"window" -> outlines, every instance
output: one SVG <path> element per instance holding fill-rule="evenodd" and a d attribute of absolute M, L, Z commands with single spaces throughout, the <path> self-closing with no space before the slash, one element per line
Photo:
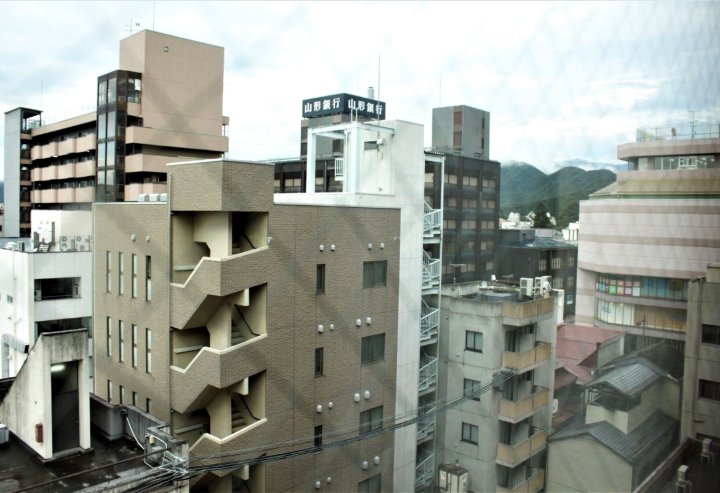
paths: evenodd
<path fill-rule="evenodd" d="M 456 229 L 457 225 L 456 220 L 452 219 L 444 219 L 443 222 L 443 228 L 446 229 Z"/>
<path fill-rule="evenodd" d="M 444 177 L 444 182 L 447 184 L 457 184 L 457 175 L 449 174 L 445 174 Z"/>
<path fill-rule="evenodd" d="M 464 379 L 463 386 L 464 397 L 472 399 L 480 402 L 481 383 L 480 381 L 469 379 Z"/>
<path fill-rule="evenodd" d="M 323 293 L 325 289 L 325 264 L 317 264 L 316 271 L 316 293 Z"/>
<path fill-rule="evenodd" d="M 542 258 L 538 259 L 538 268 L 539 272 L 545 272 L 547 269 L 547 259 L 545 258 Z"/>
<path fill-rule="evenodd" d="M 574 287 L 574 285 L 575 281 L 574 276 L 569 276 L 567 279 L 567 287 L 570 288 Z"/>
<path fill-rule="evenodd" d="M 146 301 L 151 301 L 152 295 L 151 269 L 151 257 L 146 255 L 145 260 L 145 296 Z"/>
<path fill-rule="evenodd" d="M 561 277 L 557 277 L 557 276 L 552 278 L 552 287 L 555 289 L 563 289 L 563 278 Z"/>
<path fill-rule="evenodd" d="M 457 198 L 451 197 L 450 197 L 446 199 L 447 201 L 445 205 L 447 207 L 457 207 Z"/>
<path fill-rule="evenodd" d="M 557 270 L 561 268 L 562 268 L 562 258 L 559 256 L 553 256 L 551 259 L 551 269 L 553 270 Z"/>
<path fill-rule="evenodd" d="M 125 390 L 123 385 L 120 385 L 119 387 L 120 401 L 119 403 L 121 404 L 125 403 Z"/>
<path fill-rule="evenodd" d="M 138 270 L 137 259 L 137 255 L 132 254 L 131 266 L 132 272 L 131 271 L 132 281 L 132 286 L 131 297 L 136 299 L 137 295 L 137 278 Z"/>
<path fill-rule="evenodd" d="M 702 343 L 709 344 L 720 345 L 720 326 L 707 324 L 702 324 Z"/>
<path fill-rule="evenodd" d="M 482 352 L 483 346 L 483 334 L 480 332 L 470 331 L 466 331 L 465 349 L 471 351 Z"/>
<path fill-rule="evenodd" d="M 425 184 L 432 184 L 434 181 L 434 173 L 432 172 L 425 172 L 425 176 L 424 181 Z"/>
<path fill-rule="evenodd" d="M 320 426 L 315 426 L 314 431 L 314 447 L 318 447 L 322 446 L 322 429 L 323 429 L 322 425 L 318 425 Z"/>
<path fill-rule="evenodd" d="M 572 294 L 568 294 L 567 296 L 566 294 L 566 304 L 569 305 L 573 304 L 574 302 L 574 298 Z"/>
<path fill-rule="evenodd" d="M 315 377 L 323 375 L 324 371 L 324 348 L 315 348 Z"/>
<path fill-rule="evenodd" d="M 111 292 L 112 276 L 112 255 L 110 251 L 106 251 L 106 290 L 108 293 Z"/>
<path fill-rule="evenodd" d="M 475 220 L 462 220 L 461 224 L 463 229 L 473 230 L 477 229 L 477 221 Z"/>
<path fill-rule="evenodd" d="M 112 321 L 111 317 L 106 317 L 106 353 L 107 357 L 112 357 Z"/>
<path fill-rule="evenodd" d="M 486 262 L 485 266 L 485 270 L 488 271 L 492 271 L 494 268 L 494 263 L 492 262 Z"/>
<path fill-rule="evenodd" d="M 107 382 L 107 398 L 108 402 L 112 402 L 113 398 L 112 391 L 112 384 L 111 380 L 108 379 Z"/>
<path fill-rule="evenodd" d="M 365 480 L 361 481 L 358 485 L 358 493 L 380 493 L 382 490 L 382 479 L 381 474 L 377 474 Z"/>
<path fill-rule="evenodd" d="M 152 402 L 150 398 L 146 398 L 146 412 L 149 414 L 151 414 L 151 406 Z"/>
<path fill-rule="evenodd" d="M 720 382 L 713 381 L 700 379 L 699 382 L 699 397 L 702 398 L 715 400 L 720 401 Z"/>
<path fill-rule="evenodd" d="M 124 255 L 121 251 L 118 255 L 118 274 L 119 272 L 118 281 L 118 294 L 123 295 L 124 293 Z"/>
<path fill-rule="evenodd" d="M 360 413 L 360 434 L 368 433 L 368 432 L 382 428 L 383 414 L 383 406 L 379 406 Z"/>
<path fill-rule="evenodd" d="M 132 367 L 135 368 L 137 367 L 137 327 L 134 323 L 131 326 L 132 333 L 131 334 L 131 340 L 132 350 L 131 359 Z"/>
<path fill-rule="evenodd" d="M 124 341 L 125 343 L 124 334 L 124 323 L 122 320 L 118 320 L 119 343 L 119 362 L 123 362 L 125 354 L 124 353 Z"/>
<path fill-rule="evenodd" d="M 369 288 L 379 286 L 386 286 L 387 261 L 372 261 L 370 262 L 364 262 L 363 267 L 363 288 Z"/>
<path fill-rule="evenodd" d="M 479 430 L 478 426 L 463 422 L 462 425 L 462 432 L 461 441 L 473 444 L 478 444 L 478 438 Z"/>
<path fill-rule="evenodd" d="M 151 329 L 146 327 L 146 335 L 145 339 L 146 349 L 146 372 L 151 374 L 152 368 L 152 354 L 151 352 L 152 346 Z"/>
<path fill-rule="evenodd" d="M 384 359 L 384 348 L 385 334 L 378 334 L 370 336 L 363 337 L 361 343 L 361 363 L 364 364 L 373 363 Z"/>
<path fill-rule="evenodd" d="M 133 391 L 132 394 L 132 405 L 136 407 L 137 407 L 137 392 Z"/>
<path fill-rule="evenodd" d="M 568 267 L 574 267 L 575 265 L 575 258 L 572 254 L 568 256 Z"/>

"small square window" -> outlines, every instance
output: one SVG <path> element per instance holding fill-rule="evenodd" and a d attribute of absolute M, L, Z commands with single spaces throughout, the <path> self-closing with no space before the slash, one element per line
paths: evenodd
<path fill-rule="evenodd" d="M 372 261 L 370 262 L 364 262 L 363 267 L 363 288 L 370 288 L 378 286 L 386 286 L 387 265 L 387 261 Z"/>
<path fill-rule="evenodd" d="M 366 364 L 373 363 L 384 359 L 385 334 L 379 334 L 371 336 L 363 337 L 361 341 L 361 363 Z"/>
<path fill-rule="evenodd" d="M 464 397 L 467 398 L 478 401 L 480 401 L 480 395 L 482 387 L 480 381 L 469 379 L 464 379 Z"/>
<path fill-rule="evenodd" d="M 462 434 L 461 441 L 469 443 L 478 445 L 479 430 L 478 426 L 463 422 L 462 425 Z"/>
<path fill-rule="evenodd" d="M 466 331 L 466 335 L 465 348 L 467 350 L 478 352 L 482 352 L 483 348 L 483 334 L 480 332 L 470 331 Z"/>
<path fill-rule="evenodd" d="M 383 420 L 383 406 L 379 406 L 360 413 L 360 426 L 359 430 L 360 434 L 367 433 L 371 431 L 381 429 Z"/>

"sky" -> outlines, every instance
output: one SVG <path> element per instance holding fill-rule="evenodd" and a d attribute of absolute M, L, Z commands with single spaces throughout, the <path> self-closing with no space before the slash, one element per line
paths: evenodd
<path fill-rule="evenodd" d="M 55 121 L 93 110 L 97 77 L 118 68 L 119 40 L 140 29 L 149 29 L 225 47 L 224 114 L 230 117 L 230 158 L 256 160 L 298 156 L 302 99 L 344 92 L 365 96 L 368 86 L 375 86 L 376 96 L 386 103 L 387 117 L 424 124 L 426 144 L 430 146 L 432 107 L 466 104 L 491 112 L 490 158 L 501 161 L 526 161 L 549 173 L 571 158 L 603 163 L 616 163 L 616 145 L 634 140 L 636 128 L 692 120 L 720 122 L 720 2 L 409 2 L 168 2 L 0 2 L 0 108 L 4 112 L 22 106 L 43 110 L 46 121 Z"/>

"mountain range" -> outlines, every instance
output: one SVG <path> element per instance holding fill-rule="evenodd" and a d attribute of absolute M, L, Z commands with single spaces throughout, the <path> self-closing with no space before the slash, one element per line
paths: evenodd
<path fill-rule="evenodd" d="M 579 201 L 587 199 L 590 194 L 616 181 L 616 173 L 607 169 L 592 169 L 588 171 L 575 166 L 565 166 L 548 175 L 531 164 L 520 162 L 513 162 L 501 165 L 500 217 L 507 217 L 510 212 L 519 212 L 522 218 L 542 203 L 550 214 L 556 218 L 558 229 L 565 227 L 569 222 L 577 221 L 579 216 Z"/>

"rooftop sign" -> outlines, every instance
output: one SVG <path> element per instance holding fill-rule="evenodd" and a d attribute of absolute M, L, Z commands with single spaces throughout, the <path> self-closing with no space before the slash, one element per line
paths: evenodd
<path fill-rule="evenodd" d="M 313 118 L 336 114 L 355 114 L 374 119 L 385 120 L 385 103 L 381 101 L 360 97 L 345 93 L 326 96 L 303 100 L 303 118 Z"/>

